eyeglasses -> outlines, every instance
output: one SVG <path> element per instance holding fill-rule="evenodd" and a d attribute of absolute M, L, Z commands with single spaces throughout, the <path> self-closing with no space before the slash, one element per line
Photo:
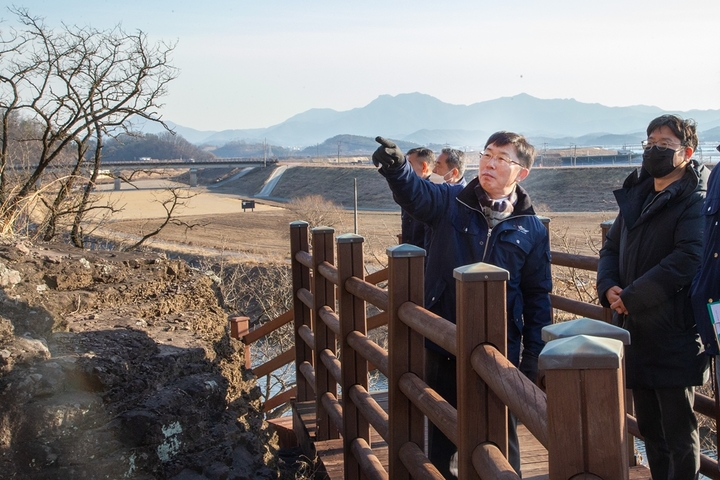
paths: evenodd
<path fill-rule="evenodd" d="M 504 155 L 496 155 L 494 156 L 482 151 L 480 154 L 480 161 L 488 163 L 492 160 L 496 162 L 501 162 L 505 163 L 509 166 L 514 164 L 520 166 L 524 168 L 522 164 Z"/>
<path fill-rule="evenodd" d="M 644 150 L 648 150 L 655 146 L 660 151 L 664 151 L 668 149 L 677 150 L 683 145 L 681 144 L 675 147 L 672 143 L 662 141 L 658 142 L 651 142 L 648 140 L 644 140 L 642 143 L 642 147 Z"/>

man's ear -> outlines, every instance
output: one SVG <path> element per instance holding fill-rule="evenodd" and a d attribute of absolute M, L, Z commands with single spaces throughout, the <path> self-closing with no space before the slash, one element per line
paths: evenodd
<path fill-rule="evenodd" d="M 529 173 L 529 169 L 523 167 L 518 174 L 518 175 L 516 178 L 516 182 L 519 182 L 523 180 L 527 177 Z"/>
<path fill-rule="evenodd" d="M 689 160 L 692 156 L 694 152 L 694 150 L 692 147 L 686 146 L 684 150 L 686 160 Z"/>
<path fill-rule="evenodd" d="M 426 178 L 428 176 L 432 173 L 431 169 L 429 167 L 428 162 L 424 161 L 422 163 L 422 178 Z"/>

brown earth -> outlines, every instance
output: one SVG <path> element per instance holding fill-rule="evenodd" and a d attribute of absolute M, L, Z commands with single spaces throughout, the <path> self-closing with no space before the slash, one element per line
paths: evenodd
<path fill-rule="evenodd" d="M 277 440 L 261 414 L 261 394 L 253 376 L 244 369 L 243 344 L 229 337 L 227 313 L 219 296 L 218 280 L 214 275 L 189 268 L 187 263 L 154 253 L 128 254 L 105 251 L 88 251 L 57 244 L 49 245 L 0 241 L 0 438 L 0 478 L 57 479 L 133 478 L 138 479 L 275 479 L 291 469 L 278 456 Z"/>
<path fill-rule="evenodd" d="M 337 234 L 354 232 L 353 201 L 355 180 L 358 186 L 358 233 L 364 236 L 369 247 L 378 253 L 394 243 L 400 230 L 399 211 L 385 182 L 372 166 L 330 166 L 305 165 L 288 167 L 268 199 L 254 198 L 258 208 L 254 211 L 241 210 L 240 200 L 257 194 L 273 169 L 257 168 L 238 180 L 222 182 L 237 172 L 199 171 L 198 178 L 206 186 L 193 189 L 199 196 L 189 201 L 189 206 L 178 213 L 185 225 L 169 225 L 150 243 L 157 248 L 171 251 L 177 249 L 184 253 L 226 257 L 245 261 L 287 258 L 289 250 L 289 223 L 296 220 L 309 220 L 313 212 L 294 206 L 292 200 L 303 196 L 319 194 L 330 204 L 335 204 L 346 210 L 329 225 L 335 228 Z M 593 253 L 600 240 L 600 223 L 614 218 L 616 210 L 612 191 L 620 186 L 633 167 L 535 168 L 523 184 L 530 194 L 539 214 L 550 218 L 553 242 L 556 246 L 582 253 Z M 157 225 L 162 214 L 157 201 L 161 189 L 142 189 L 122 192 L 124 200 L 131 203 L 130 212 L 103 229 L 106 236 L 111 231 L 118 233 L 114 240 L 127 242 Z M 466 177 L 470 178 L 476 172 L 468 170 Z M 155 201 L 156 209 L 148 208 Z M 320 210 L 328 205 L 318 205 Z M 186 180 L 184 175 L 177 180 Z"/>

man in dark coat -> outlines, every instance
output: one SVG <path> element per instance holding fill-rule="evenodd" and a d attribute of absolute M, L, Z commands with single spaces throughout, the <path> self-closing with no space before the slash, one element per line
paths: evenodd
<path fill-rule="evenodd" d="M 427 226 L 422 222 L 415 219 L 407 210 L 401 209 L 401 239 L 402 243 L 410 244 L 421 248 L 426 249 L 426 243 L 429 239 L 430 233 Z M 412 171 L 420 178 L 427 179 L 431 176 L 435 163 L 435 155 L 433 151 L 427 148 L 422 147 L 418 147 L 409 150 L 406 155 L 408 162 L 412 168 Z"/>
<path fill-rule="evenodd" d="M 696 418 L 693 409 L 694 386 L 703 385 L 707 375 L 707 358 L 702 352 L 689 297 L 690 285 L 699 265 L 702 251 L 702 207 L 708 170 L 690 159 L 698 143 L 695 122 L 672 115 L 664 115 L 653 120 L 648 126 L 642 168 L 628 177 L 622 188 L 614 192 L 620 211 L 601 248 L 597 279 L 597 289 L 601 304 L 614 310 L 614 321 L 631 333 L 631 343 L 626 349 L 626 386 L 632 389 L 638 426 L 644 439 L 652 477 L 656 480 L 684 480 L 696 478 L 699 467 L 699 441 Z"/>
<path fill-rule="evenodd" d="M 385 177 L 397 203 L 414 217 L 430 226 L 433 232 L 426 263 L 425 308 L 454 323 L 456 311 L 456 285 L 452 269 L 468 264 L 486 262 L 508 270 L 511 276 L 507 284 L 508 359 L 534 381 L 537 374 L 537 358 L 544 345 L 541 336 L 542 327 L 551 324 L 552 312 L 549 296 L 552 287 L 548 231 L 535 214 L 528 195 L 517 183 L 527 176 L 534 160 L 535 150 L 523 136 L 509 132 L 497 132 L 490 137 L 480 158 L 479 175 L 466 186 L 426 182 L 415 176 L 399 149 L 391 142 L 378 136 L 379 146 L 372 159 Z M 456 407 L 456 359 L 435 344 L 428 344 L 425 353 L 425 381 L 452 405 Z M 456 448 L 439 429 L 431 424 L 428 442 L 430 460 L 446 477 L 450 476 L 449 461 Z M 520 458 L 514 424 L 511 420 L 509 462 L 520 473 Z"/>

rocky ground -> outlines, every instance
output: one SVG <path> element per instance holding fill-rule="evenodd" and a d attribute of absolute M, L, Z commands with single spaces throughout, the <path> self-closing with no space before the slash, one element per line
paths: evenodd
<path fill-rule="evenodd" d="M 0 241 L 0 455 L 0 478 L 45 479 L 151 478 L 190 479 L 272 479 L 291 468 L 278 459 L 276 438 L 260 413 L 260 392 L 253 377 L 245 371 L 242 344 L 228 336 L 227 316 L 218 297 L 217 278 L 189 268 L 185 262 L 165 258 L 162 254 L 129 254 L 82 250 L 63 245 L 41 245 Z"/>

